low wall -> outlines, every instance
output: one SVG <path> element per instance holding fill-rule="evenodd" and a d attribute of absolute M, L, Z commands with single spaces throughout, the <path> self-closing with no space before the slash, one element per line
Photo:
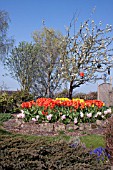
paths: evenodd
<path fill-rule="evenodd" d="M 25 134 L 34 134 L 36 135 L 41 133 L 43 136 L 43 133 L 51 133 L 58 134 L 58 132 L 62 131 L 67 132 L 71 131 L 75 132 L 80 131 L 84 131 L 82 132 L 89 130 L 87 131 L 94 129 L 99 129 L 101 127 L 106 127 L 106 122 L 105 122 L 98 120 L 97 119 L 96 123 L 81 123 L 80 125 L 68 124 L 66 125 L 59 122 L 51 123 L 46 123 L 46 122 L 39 124 L 32 121 L 28 122 L 24 122 L 20 119 L 10 119 L 9 121 L 5 122 L 4 123 L 4 128 L 8 129 L 9 131 L 14 132 Z"/>

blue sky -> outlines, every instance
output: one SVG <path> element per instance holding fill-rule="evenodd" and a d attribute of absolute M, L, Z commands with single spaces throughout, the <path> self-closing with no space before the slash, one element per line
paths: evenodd
<path fill-rule="evenodd" d="M 96 5 L 96 9 L 95 12 L 92 17 L 92 19 L 94 19 L 97 24 L 101 21 L 102 21 L 103 25 L 109 24 L 113 25 L 113 0 L 0 0 L 0 9 L 2 10 L 6 10 L 9 14 L 11 21 L 9 25 L 8 36 L 13 36 L 15 40 L 15 45 L 19 45 L 17 44 L 22 41 L 26 41 L 31 42 L 32 40 L 32 35 L 33 31 L 42 29 L 42 20 L 44 19 L 47 27 L 50 27 L 60 31 L 61 32 L 65 35 L 65 26 L 68 26 L 72 18 L 74 13 L 77 12 L 78 15 L 79 13 L 79 19 L 77 23 L 77 27 L 79 27 L 79 24 L 85 20 L 90 16 L 92 10 Z M 4 83 L 9 90 L 15 90 L 20 88 L 18 82 L 13 79 L 9 76 L 3 76 L 7 71 L 3 69 L 3 65 L 0 65 L 0 86 Z M 76 90 L 76 92 L 85 92 L 87 93 L 93 91 L 97 91 L 97 83 L 95 84 L 84 85 Z M 112 78 L 113 76 L 113 69 L 112 71 Z"/>

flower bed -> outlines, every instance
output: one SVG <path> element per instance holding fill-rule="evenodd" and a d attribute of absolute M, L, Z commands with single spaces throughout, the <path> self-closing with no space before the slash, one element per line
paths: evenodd
<path fill-rule="evenodd" d="M 27 102 L 23 102 L 21 105 L 22 109 L 22 112 L 16 116 L 19 118 L 25 119 L 23 120 L 27 122 L 31 121 L 39 123 L 47 122 L 52 123 L 59 122 L 65 124 L 69 124 L 73 122 L 73 124 L 88 123 L 93 123 L 97 121 L 98 120 L 105 120 L 109 117 L 111 116 L 111 108 L 107 108 L 102 101 L 96 100 L 88 100 L 84 101 L 83 99 L 74 99 L 70 100 L 67 98 L 59 98 L 55 99 L 47 98 L 40 98 L 35 101 L 37 102 L 31 101 Z"/>

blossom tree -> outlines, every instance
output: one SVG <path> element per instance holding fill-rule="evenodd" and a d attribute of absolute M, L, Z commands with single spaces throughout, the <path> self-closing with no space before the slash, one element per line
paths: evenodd
<path fill-rule="evenodd" d="M 103 26 L 101 20 L 98 25 L 99 26 L 96 25 L 94 20 L 89 19 L 87 20 L 83 23 L 81 23 L 80 27 L 77 32 L 75 29 L 75 17 L 70 24 L 70 28 L 67 28 L 67 34 L 65 38 L 65 42 L 63 47 L 62 56 L 60 60 L 62 67 L 59 68 L 61 71 L 64 81 L 69 83 L 69 97 L 71 100 L 72 96 L 73 90 L 78 87 L 79 87 L 87 82 L 95 82 L 98 78 L 99 80 L 99 75 L 98 73 L 106 72 L 110 75 L 110 69 L 113 65 L 113 50 L 111 47 L 112 41 L 113 43 L 113 39 L 111 36 L 112 26 L 107 24 L 105 28 Z M 74 34 L 75 35 L 71 36 L 72 31 L 72 27 L 73 29 Z"/>

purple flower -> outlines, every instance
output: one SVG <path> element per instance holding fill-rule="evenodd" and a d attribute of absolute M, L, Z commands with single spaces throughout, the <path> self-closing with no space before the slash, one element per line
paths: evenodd
<path fill-rule="evenodd" d="M 96 154 L 98 158 L 96 159 L 104 161 L 104 159 L 108 158 L 109 159 L 110 158 L 110 154 L 107 152 L 105 148 L 100 147 L 98 148 L 97 148 L 90 152 L 90 154 Z"/>

